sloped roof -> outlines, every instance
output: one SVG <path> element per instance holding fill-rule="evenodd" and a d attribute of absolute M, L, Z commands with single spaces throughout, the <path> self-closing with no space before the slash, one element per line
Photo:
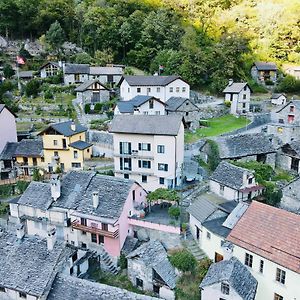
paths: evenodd
<path fill-rule="evenodd" d="M 283 192 L 283 196 L 287 196 L 298 200 L 299 202 L 300 200 L 300 187 L 299 189 L 300 183 L 300 177 L 298 177 L 284 187 L 282 191 Z"/>
<path fill-rule="evenodd" d="M 105 67 L 95 66 L 91 66 L 90 69 L 90 74 L 93 75 L 123 75 L 123 68 L 119 67 Z"/>
<path fill-rule="evenodd" d="M 15 156 L 32 157 L 39 157 L 43 156 L 43 141 L 39 139 L 33 139 L 35 140 L 27 139 L 22 139 L 18 144 L 15 151 Z"/>
<path fill-rule="evenodd" d="M 27 78 L 31 77 L 29 78 L 33 77 L 33 75 L 34 71 L 20 71 L 19 73 L 19 77 L 22 78 Z"/>
<path fill-rule="evenodd" d="M 245 86 L 248 86 L 248 83 L 244 82 L 246 83 L 241 82 L 241 83 L 234 82 L 232 83 L 227 85 L 225 89 L 224 88 L 223 93 L 239 93 L 243 90 Z"/>
<path fill-rule="evenodd" d="M 288 102 L 282 107 L 277 111 L 276 111 L 277 113 L 281 111 L 288 106 L 292 104 L 299 110 L 300 110 L 300 100 L 292 100 Z"/>
<path fill-rule="evenodd" d="M 241 188 L 243 185 L 243 176 L 245 172 L 247 173 L 251 173 L 249 170 L 239 167 L 225 161 L 221 161 L 215 170 L 210 177 L 211 180 L 216 181 L 221 184 L 237 190 Z"/>
<path fill-rule="evenodd" d="M 229 260 L 224 260 L 217 263 L 212 264 L 209 269 L 206 275 L 200 285 L 200 289 L 201 288 L 217 283 L 225 282 L 229 284 L 243 300 L 254 300 L 256 295 L 256 291 L 258 282 L 247 268 L 237 258 L 233 257 Z"/>
<path fill-rule="evenodd" d="M 277 208 L 255 201 L 253 201 L 247 210 L 232 230 L 227 239 L 234 244 L 276 263 L 284 267 L 300 274 L 300 233 L 300 216 L 296 214 Z"/>
<path fill-rule="evenodd" d="M 67 74 L 89 74 L 90 68 L 88 64 L 74 64 L 66 63 L 64 73 Z"/>
<path fill-rule="evenodd" d="M 39 133 L 39 135 L 40 135 L 46 132 L 51 128 L 63 135 L 68 137 L 79 133 L 87 131 L 87 128 L 78 123 L 75 124 L 75 130 L 74 132 L 71 128 L 72 121 L 65 121 L 67 122 L 56 123 L 49 126 L 46 129 Z"/>
<path fill-rule="evenodd" d="M 230 232 L 232 230 L 224 226 L 223 225 L 223 224 L 228 216 L 229 215 L 223 212 L 223 216 L 221 217 L 212 218 L 211 220 L 204 221 L 202 224 L 203 228 L 204 227 L 211 232 L 219 236 L 226 238 Z M 220 213 L 219 210 L 218 213 Z"/>
<path fill-rule="evenodd" d="M 273 93 L 271 97 L 271 99 L 277 99 L 281 97 L 282 96 L 284 96 L 286 99 L 286 95 L 282 93 Z"/>
<path fill-rule="evenodd" d="M 93 80 L 88 80 L 84 82 L 76 88 L 75 89 L 74 91 L 77 92 L 83 92 L 87 90 L 92 84 L 97 83 L 103 87 L 104 89 L 108 90 L 110 89 L 108 89 L 97 79 Z"/>
<path fill-rule="evenodd" d="M 254 64 L 259 71 L 276 71 L 277 69 L 277 67 L 275 63 L 271 62 L 255 62 Z"/>
<path fill-rule="evenodd" d="M 5 146 L 0 155 L 0 160 L 10 160 L 14 157 L 15 151 L 18 145 L 18 143 L 16 142 L 7 142 Z"/>
<path fill-rule="evenodd" d="M 5 108 L 13 115 L 16 117 L 18 116 L 13 112 L 4 104 L 1 104 L 0 102 L 0 115 L 1 113 L 4 109 Z"/>
<path fill-rule="evenodd" d="M 148 267 L 153 268 L 166 284 L 173 290 L 176 286 L 176 282 L 177 276 L 175 272 L 175 268 L 170 264 L 167 253 L 160 241 L 156 240 L 153 240 L 145 243 L 129 254 L 127 256 L 128 259 L 135 259 L 140 260 Z"/>
<path fill-rule="evenodd" d="M 272 137 L 262 133 L 255 133 L 251 134 L 243 134 L 226 136 L 215 138 L 218 145 L 219 149 L 220 158 L 223 159 L 230 158 L 243 157 L 252 155 L 272 153 L 276 152 L 274 147 L 272 143 Z"/>
<path fill-rule="evenodd" d="M 182 117 L 177 115 L 116 115 L 113 119 L 109 131 L 113 133 L 143 134 L 150 135 L 164 135 L 175 136 L 178 134 L 180 127 L 182 123 Z"/>
<path fill-rule="evenodd" d="M 44 64 L 39 68 L 40 70 L 44 68 L 48 65 L 51 64 L 57 67 L 58 68 L 62 68 L 58 65 L 60 64 L 57 62 L 49 61 L 51 62 L 48 62 Z"/>
<path fill-rule="evenodd" d="M 170 97 L 166 102 L 167 107 L 165 108 L 169 111 L 176 111 L 186 102 L 188 102 L 188 104 L 192 104 L 188 107 L 191 108 L 191 111 L 199 110 L 199 108 L 190 100 L 186 98 L 180 97 Z"/>
<path fill-rule="evenodd" d="M 89 143 L 84 141 L 78 140 L 80 141 L 76 141 L 70 144 L 69 145 L 69 146 L 79 150 L 83 150 L 92 146 L 93 145 Z"/>
<path fill-rule="evenodd" d="M 299 157 L 300 157 L 300 141 L 295 140 L 293 141 L 283 145 L 281 148 L 284 153 Z"/>
<path fill-rule="evenodd" d="M 174 81 L 177 79 L 183 79 L 179 76 L 172 75 L 170 76 L 153 76 L 133 75 L 124 75 L 120 82 L 121 84 L 123 80 L 126 80 L 130 86 L 165 86 Z"/>

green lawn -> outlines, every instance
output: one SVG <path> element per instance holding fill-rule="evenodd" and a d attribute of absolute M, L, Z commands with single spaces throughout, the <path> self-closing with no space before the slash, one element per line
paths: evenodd
<path fill-rule="evenodd" d="M 227 115 L 217 118 L 209 119 L 208 122 L 207 127 L 202 127 L 197 129 L 195 133 L 190 132 L 186 132 L 185 135 L 185 142 L 187 143 L 191 143 L 196 141 L 199 139 L 206 137 L 218 136 L 224 133 L 230 132 L 243 127 L 250 123 L 250 120 L 244 117 L 236 117 L 232 115 Z"/>

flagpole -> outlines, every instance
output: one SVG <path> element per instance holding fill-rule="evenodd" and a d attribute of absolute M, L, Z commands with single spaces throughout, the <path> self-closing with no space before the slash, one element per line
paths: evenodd
<path fill-rule="evenodd" d="M 21 92 L 21 87 L 19 73 L 19 66 L 18 62 L 16 63 L 17 69 L 17 79 L 19 92 Z"/>

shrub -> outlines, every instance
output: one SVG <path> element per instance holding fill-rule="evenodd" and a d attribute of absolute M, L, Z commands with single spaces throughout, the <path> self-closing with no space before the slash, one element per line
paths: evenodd
<path fill-rule="evenodd" d="M 46 90 L 44 94 L 45 99 L 53 99 L 54 96 L 53 95 L 51 91 L 50 90 Z"/>
<path fill-rule="evenodd" d="M 176 201 L 178 202 L 180 198 L 178 194 L 175 190 L 171 190 L 163 188 L 159 188 L 152 192 L 150 192 L 147 196 L 147 200 L 149 201 L 153 201 L 161 199 L 163 200 Z"/>
<path fill-rule="evenodd" d="M 207 165 L 208 163 L 209 170 L 214 171 L 217 167 L 220 161 L 219 151 L 218 146 L 216 142 L 212 140 L 207 140 L 207 141 L 210 146 L 210 152 L 208 156 L 208 160 Z"/>
<path fill-rule="evenodd" d="M 91 110 L 90 105 L 91 104 L 85 104 L 84 109 L 85 114 L 89 114 Z"/>
<path fill-rule="evenodd" d="M 9 211 L 9 203 L 3 202 L 4 203 L 0 203 L 0 215 L 4 215 L 8 213 Z"/>
<path fill-rule="evenodd" d="M 103 104 L 101 103 L 96 103 L 94 107 L 94 111 L 98 113 L 102 110 Z"/>
<path fill-rule="evenodd" d="M 265 79 L 265 84 L 268 86 L 273 86 L 274 84 L 275 83 L 271 80 L 267 79 L 266 81 Z"/>
<path fill-rule="evenodd" d="M 32 177 L 33 181 L 41 181 L 42 177 L 38 169 L 36 167 L 33 171 L 33 175 Z"/>
<path fill-rule="evenodd" d="M 230 106 L 231 108 L 231 101 L 228 101 L 228 100 L 224 102 L 225 106 L 229 108 Z"/>
<path fill-rule="evenodd" d="M 168 212 L 169 216 L 174 218 L 177 219 L 178 219 L 178 218 L 180 215 L 180 208 L 176 206 L 171 206 L 168 210 Z"/>
<path fill-rule="evenodd" d="M 259 84 L 254 80 L 250 80 L 249 82 L 248 80 L 248 83 L 254 94 L 255 93 L 266 93 L 268 92 L 266 88 L 263 86 Z"/>
<path fill-rule="evenodd" d="M 32 79 L 26 84 L 25 89 L 25 95 L 28 97 L 32 96 L 37 98 L 39 90 L 40 86 L 40 82 L 36 79 Z"/>
<path fill-rule="evenodd" d="M 170 256 L 170 258 L 169 258 L 172 265 L 181 271 L 186 272 L 191 271 L 189 272 L 193 272 L 195 270 L 197 263 L 197 262 L 194 256 L 189 251 L 184 249 L 185 250 L 181 250 L 177 251 Z"/>
<path fill-rule="evenodd" d="M 16 185 L 17 192 L 20 194 L 24 193 L 24 192 L 27 188 L 29 184 L 29 182 L 23 181 L 18 181 Z"/>
<path fill-rule="evenodd" d="M 122 253 L 120 256 L 119 261 L 119 265 L 121 269 L 127 269 L 127 267 L 128 263 L 126 258 L 124 254 Z"/>
<path fill-rule="evenodd" d="M 277 91 L 275 92 L 284 92 L 288 93 L 299 92 L 300 88 L 300 80 L 297 80 L 295 77 L 288 75 L 280 81 L 280 82 L 275 90 Z"/>

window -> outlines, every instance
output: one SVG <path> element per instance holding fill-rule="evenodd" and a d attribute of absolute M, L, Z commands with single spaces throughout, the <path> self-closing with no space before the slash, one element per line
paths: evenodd
<path fill-rule="evenodd" d="M 128 86 L 128 93 L 130 93 L 130 88 Z"/>
<path fill-rule="evenodd" d="M 159 177 L 159 184 L 165 185 L 164 184 L 165 179 L 163 177 Z"/>
<path fill-rule="evenodd" d="M 81 163 L 72 163 L 72 168 L 81 168 Z"/>
<path fill-rule="evenodd" d="M 153 109 L 154 107 L 154 101 L 151 99 L 149 102 L 149 109 Z"/>
<path fill-rule="evenodd" d="M 248 184 L 252 184 L 253 182 L 253 178 L 252 177 L 248 179 Z"/>
<path fill-rule="evenodd" d="M 182 92 L 186 92 L 186 87 L 182 87 Z"/>
<path fill-rule="evenodd" d="M 246 100 L 247 96 L 245 93 L 243 96 L 243 100 Z"/>
<path fill-rule="evenodd" d="M 142 175 L 142 181 L 143 183 L 147 183 L 147 176 L 146 175 Z"/>
<path fill-rule="evenodd" d="M 139 168 L 143 168 L 150 169 L 151 167 L 151 161 L 142 160 L 138 160 L 138 166 Z"/>
<path fill-rule="evenodd" d="M 285 284 L 285 282 L 286 272 L 278 268 L 277 267 L 276 274 L 276 281 L 281 282 L 279 283 Z"/>
<path fill-rule="evenodd" d="M 81 231 L 82 236 L 83 235 L 86 235 L 86 232 L 85 231 Z"/>
<path fill-rule="evenodd" d="M 155 111 L 155 115 L 160 115 L 160 111 Z"/>
<path fill-rule="evenodd" d="M 158 165 L 158 170 L 163 171 L 168 171 L 168 164 L 164 164 L 160 163 Z"/>
<path fill-rule="evenodd" d="M 288 115 L 288 123 L 290 123 L 294 122 L 294 120 L 295 116 L 293 115 Z"/>
<path fill-rule="evenodd" d="M 131 158 L 120 158 L 120 170 L 131 170 L 132 167 Z"/>
<path fill-rule="evenodd" d="M 226 188 L 222 185 L 220 185 L 220 194 L 223 195 L 224 194 L 224 190 Z"/>
<path fill-rule="evenodd" d="M 221 285 L 221 292 L 226 295 L 229 295 L 229 291 L 230 289 L 229 284 L 225 283 L 222 282 Z"/>
<path fill-rule="evenodd" d="M 274 300 L 283 300 L 283 296 L 280 295 L 275 293 L 274 296 Z"/>
<path fill-rule="evenodd" d="M 108 224 L 104 223 L 103 224 L 102 222 L 101 227 L 103 231 L 108 231 Z"/>
<path fill-rule="evenodd" d="M 158 145 L 157 148 L 157 153 L 165 153 L 165 146 L 163 145 Z"/>
<path fill-rule="evenodd" d="M 41 162 L 44 162 L 45 161 L 44 157 L 41 157 Z"/>
<path fill-rule="evenodd" d="M 283 119 L 279 119 L 278 122 L 282 124 L 284 123 L 284 120 Z"/>
<path fill-rule="evenodd" d="M 74 150 L 73 155 L 74 155 L 74 159 L 77 159 L 78 157 L 78 151 Z"/>
<path fill-rule="evenodd" d="M 72 275 L 74 271 L 73 267 L 71 267 L 70 270 L 70 275 Z"/>
<path fill-rule="evenodd" d="M 243 103 L 242 107 L 245 108 L 246 108 L 246 103 Z"/>
<path fill-rule="evenodd" d="M 132 200 L 135 201 L 135 190 L 133 190 L 132 193 Z"/>
<path fill-rule="evenodd" d="M 27 297 L 26 293 L 23 292 L 19 292 L 19 297 L 22 298 L 26 299 Z"/>
<path fill-rule="evenodd" d="M 124 179 L 129 179 L 129 174 L 124 174 Z"/>
<path fill-rule="evenodd" d="M 131 143 L 129 142 L 120 142 L 119 144 L 120 150 L 120 154 L 131 154 Z"/>
<path fill-rule="evenodd" d="M 58 151 L 54 151 L 54 156 L 57 157 L 58 157 Z"/>
<path fill-rule="evenodd" d="M 98 235 L 98 244 L 103 244 L 104 242 L 104 236 L 100 235 Z"/>
<path fill-rule="evenodd" d="M 37 158 L 35 157 L 32 158 L 33 162 L 33 166 L 37 166 Z"/>
<path fill-rule="evenodd" d="M 4 292 L 5 294 L 6 291 L 4 287 L 0 287 L 0 292 Z"/>
<path fill-rule="evenodd" d="M 161 92 L 160 91 L 160 87 L 157 87 L 157 93 Z"/>
<path fill-rule="evenodd" d="M 151 92 L 151 88 L 147 88 L 147 94 Z"/>
<path fill-rule="evenodd" d="M 66 141 L 66 139 L 62 139 L 63 148 L 65 148 L 63 149 L 67 148 Z"/>
<path fill-rule="evenodd" d="M 252 268 L 253 260 L 253 256 L 250 254 L 246 253 L 245 256 L 245 265 Z"/>
<path fill-rule="evenodd" d="M 72 261 L 73 263 L 78 259 L 77 252 L 73 254 L 72 257 Z"/>
<path fill-rule="evenodd" d="M 151 151 L 151 144 L 149 143 L 138 143 L 138 150 L 143 151 Z"/>
<path fill-rule="evenodd" d="M 264 261 L 262 260 L 260 260 L 260 264 L 259 271 L 261 273 L 263 273 L 264 265 Z"/>
<path fill-rule="evenodd" d="M 82 241 L 81 246 L 82 248 L 86 249 L 87 247 L 86 243 L 83 243 Z"/>
<path fill-rule="evenodd" d="M 247 89 L 247 84 L 244 88 L 244 91 L 248 90 Z"/>
<path fill-rule="evenodd" d="M 173 91 L 173 87 L 170 87 L 169 90 L 170 93 L 174 92 Z"/>
<path fill-rule="evenodd" d="M 143 288 L 143 280 L 142 280 L 138 278 L 136 278 L 136 286 L 142 288 Z"/>
<path fill-rule="evenodd" d="M 207 239 L 210 239 L 211 237 L 210 231 L 209 233 L 208 231 L 206 235 Z"/>
<path fill-rule="evenodd" d="M 87 219 L 83 218 L 80 219 L 80 224 L 84 226 L 87 226 Z"/>
<path fill-rule="evenodd" d="M 189 112 L 186 112 L 185 115 L 188 116 L 189 114 Z"/>
<path fill-rule="evenodd" d="M 179 93 L 180 91 L 180 87 L 176 87 L 176 92 Z"/>
<path fill-rule="evenodd" d="M 91 240 L 93 243 L 97 243 L 97 235 L 95 233 L 91 233 Z"/>
<path fill-rule="evenodd" d="M 141 88 L 137 88 L 137 93 L 140 93 L 141 92 Z"/>
<path fill-rule="evenodd" d="M 58 145 L 58 141 L 57 140 L 53 140 L 53 145 L 56 146 Z"/>
<path fill-rule="evenodd" d="M 294 112 L 295 108 L 294 106 L 290 106 L 290 112 Z"/>

